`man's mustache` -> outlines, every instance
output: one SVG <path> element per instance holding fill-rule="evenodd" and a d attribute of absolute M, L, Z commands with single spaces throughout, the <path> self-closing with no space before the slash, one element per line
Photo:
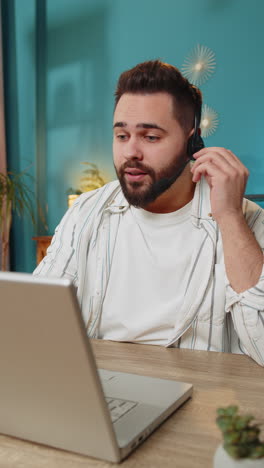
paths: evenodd
<path fill-rule="evenodd" d="M 141 171 L 149 174 L 153 174 L 153 169 L 143 164 L 139 163 L 136 161 L 128 161 L 122 165 L 120 169 L 120 172 L 123 173 L 127 169 L 137 169 L 141 170 Z"/>

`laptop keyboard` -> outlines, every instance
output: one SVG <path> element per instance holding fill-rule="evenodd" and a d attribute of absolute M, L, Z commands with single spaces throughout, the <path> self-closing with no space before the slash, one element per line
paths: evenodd
<path fill-rule="evenodd" d="M 106 397 L 106 402 L 107 402 L 111 417 L 113 423 L 120 419 L 122 417 L 130 411 L 137 406 L 138 403 L 136 402 L 108 397 Z"/>

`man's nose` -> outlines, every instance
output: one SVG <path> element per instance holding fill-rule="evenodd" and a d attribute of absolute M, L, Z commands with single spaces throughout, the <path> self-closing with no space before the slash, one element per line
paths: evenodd
<path fill-rule="evenodd" d="M 143 158 L 143 153 L 140 145 L 138 140 L 135 138 L 131 137 L 127 142 L 124 148 L 124 152 L 123 154 L 126 159 L 137 159 L 142 160 Z"/>

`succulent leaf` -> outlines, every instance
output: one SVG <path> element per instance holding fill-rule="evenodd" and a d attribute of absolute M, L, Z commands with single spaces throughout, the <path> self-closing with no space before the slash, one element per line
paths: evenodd
<path fill-rule="evenodd" d="M 250 415 L 238 415 L 238 406 L 230 406 L 226 408 L 219 408 L 217 411 L 217 417 L 216 422 L 223 434 L 224 444 L 223 443 L 224 448 L 229 455 L 235 459 L 246 458 L 256 459 L 264 457 L 264 442 L 261 442 L 259 438 L 260 430 L 259 424 L 251 424 L 254 419 L 254 417 Z"/>

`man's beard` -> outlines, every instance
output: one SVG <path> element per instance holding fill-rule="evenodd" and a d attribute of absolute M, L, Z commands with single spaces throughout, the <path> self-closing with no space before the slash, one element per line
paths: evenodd
<path fill-rule="evenodd" d="M 176 181 L 183 171 L 185 167 L 190 160 L 186 160 L 186 156 L 183 156 L 161 170 L 157 173 L 150 167 L 146 166 L 135 160 L 128 161 L 121 166 L 118 171 L 115 165 L 116 173 L 120 183 L 123 193 L 129 204 L 139 208 L 143 208 L 154 201 L 162 194 L 171 187 L 172 184 Z M 129 168 L 136 168 L 147 174 L 150 179 L 149 184 L 145 180 L 145 176 L 143 181 L 130 182 L 126 180 L 125 171 Z"/>

